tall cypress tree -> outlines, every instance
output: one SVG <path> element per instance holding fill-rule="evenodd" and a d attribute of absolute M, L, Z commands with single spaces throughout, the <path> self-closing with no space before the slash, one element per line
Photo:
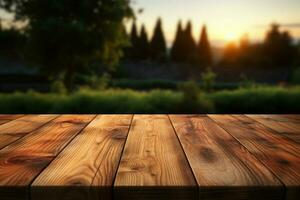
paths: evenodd
<path fill-rule="evenodd" d="M 149 53 L 150 55 L 150 47 L 148 39 L 148 35 L 146 31 L 146 29 L 144 25 L 142 25 L 141 31 L 139 39 L 138 52 L 139 50 L 139 59 L 143 60 L 147 60 L 150 56 Z"/>
<path fill-rule="evenodd" d="M 162 22 L 160 18 L 159 18 L 155 27 L 154 33 L 150 45 L 151 54 L 151 58 L 156 61 L 161 61 L 165 59 L 166 57 L 166 41 L 163 33 L 162 26 Z"/>
<path fill-rule="evenodd" d="M 206 67 L 211 67 L 213 61 L 212 60 L 212 55 L 211 48 L 208 37 L 207 32 L 206 26 L 204 25 L 202 29 L 200 38 L 199 43 L 197 49 L 197 59 L 200 66 L 203 67 L 208 68 Z"/>
<path fill-rule="evenodd" d="M 193 61 L 195 57 L 196 50 L 196 46 L 195 41 L 192 35 L 192 25 L 191 21 L 189 21 L 186 28 L 184 32 L 184 35 L 183 40 L 184 38 L 183 47 L 183 52 L 184 50 L 183 59 L 187 62 L 193 62 Z"/>
<path fill-rule="evenodd" d="M 130 41 L 131 45 L 129 49 L 129 55 L 130 59 L 134 60 L 138 59 L 139 49 L 138 51 L 139 38 L 137 29 L 136 22 L 133 22 L 131 29 L 130 37 Z"/>
<path fill-rule="evenodd" d="M 175 39 L 171 50 L 171 60 L 174 62 L 182 62 L 183 60 L 183 55 L 184 37 L 184 32 L 183 30 L 181 21 L 179 21 L 177 26 L 177 30 Z"/>

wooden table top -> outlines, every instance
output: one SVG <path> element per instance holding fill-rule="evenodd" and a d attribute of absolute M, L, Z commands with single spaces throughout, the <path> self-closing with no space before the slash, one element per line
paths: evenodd
<path fill-rule="evenodd" d="M 107 199 L 202 199 L 208 200 L 223 199 L 239 200 L 246 199 L 277 199 L 300 200 L 300 115 L 0 115 L 0 200 L 11 200 L 57 200 L 82 199 L 86 200 Z"/>

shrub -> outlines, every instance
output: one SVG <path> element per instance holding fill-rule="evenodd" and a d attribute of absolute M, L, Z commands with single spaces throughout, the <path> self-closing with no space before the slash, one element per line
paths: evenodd
<path fill-rule="evenodd" d="M 179 85 L 179 90 L 182 92 L 183 96 L 181 104 L 181 108 L 184 108 L 183 112 L 186 113 L 209 113 L 213 112 L 214 108 L 213 104 L 200 90 L 196 82 L 190 81 Z"/>
<path fill-rule="evenodd" d="M 202 79 L 203 86 L 202 86 L 205 91 L 210 92 L 213 90 L 217 76 L 211 69 L 208 69 L 206 72 L 201 75 L 201 79 Z"/>
<path fill-rule="evenodd" d="M 189 113 L 193 114 L 206 113 L 219 113 L 238 114 L 245 113 L 249 114 L 253 113 L 266 114 L 276 113 L 280 114 L 295 113 L 300 113 L 300 87 L 293 87 L 289 88 L 279 87 L 265 87 L 243 88 L 232 91 L 227 90 L 208 94 L 200 91 L 195 82 L 188 82 L 180 86 L 181 92 L 177 92 L 165 90 L 155 90 L 148 92 L 139 92 L 131 90 L 109 90 L 99 91 L 83 89 L 71 95 L 51 93 L 53 94 L 43 94 L 30 91 L 26 93 L 0 94 L 0 113 L 7 114 L 15 114 L 22 113 L 26 114 L 49 113 L 70 113 L 79 114 L 90 113 L 103 114 L 107 113 L 112 114 L 143 113 L 155 114 L 168 113 L 172 114 Z"/>
<path fill-rule="evenodd" d="M 55 80 L 51 86 L 51 91 L 54 93 L 61 94 L 65 94 L 67 93 L 67 89 L 64 84 L 63 81 L 59 80 L 56 80 L 56 82 Z"/>
<path fill-rule="evenodd" d="M 296 113 L 300 113 L 300 87 L 287 88 L 279 87 L 255 87 L 253 88 L 241 88 L 237 90 L 231 91 L 223 91 L 214 93 L 210 95 L 210 98 L 215 104 L 216 109 L 218 113 L 234 113 L 239 114 L 246 113 L 250 114 L 253 113 L 260 114 L 264 113 L 269 114 L 277 114 Z"/>

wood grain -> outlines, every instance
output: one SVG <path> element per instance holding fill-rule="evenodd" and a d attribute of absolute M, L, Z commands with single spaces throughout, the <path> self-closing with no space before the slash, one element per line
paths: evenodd
<path fill-rule="evenodd" d="M 37 177 L 32 186 L 32 199 L 81 199 L 109 199 L 111 198 L 110 194 L 120 158 L 126 140 L 132 117 L 132 115 L 101 115 L 92 121 L 84 130 L 81 134 L 77 136 L 47 168 Z M 79 185 L 82 189 L 78 189 Z M 51 188 L 56 187 L 56 190 Z"/>
<path fill-rule="evenodd" d="M 295 141 L 300 144 L 300 119 L 297 119 L 297 116 L 293 116 L 273 115 L 246 115 L 249 117 L 274 130 L 278 133 L 287 137 Z"/>
<path fill-rule="evenodd" d="M 0 125 L 4 124 L 8 122 L 21 117 L 25 115 L 10 115 L 0 114 Z"/>
<path fill-rule="evenodd" d="M 135 115 L 133 121 L 117 173 L 115 182 L 114 193 L 116 199 L 192 199 L 197 198 L 196 184 L 191 170 L 174 131 L 168 118 L 166 115 Z"/>
<path fill-rule="evenodd" d="M 232 116 L 210 115 L 210 117 L 237 139 L 242 144 L 254 155 L 270 169 L 285 185 L 287 190 L 286 193 L 286 199 L 298 199 L 300 195 L 300 159 L 299 155 L 300 149 L 296 142 L 285 137 L 279 134 L 273 130 L 263 125 L 258 123 L 252 119 L 248 117 L 241 115 Z"/>
<path fill-rule="evenodd" d="M 48 122 L 52 120 L 58 116 L 56 115 L 26 115 L 26 116 L 16 119 L 10 122 L 4 124 L 0 126 L 0 149 L 4 148 L 4 147 L 17 140 L 29 133 L 39 128 Z"/>
<path fill-rule="evenodd" d="M 169 115 L 180 141 L 186 154 L 199 186 L 200 195 L 200 199 L 208 200 L 215 199 L 247 200 L 266 199 L 282 199 L 284 192 L 283 186 L 277 178 L 261 163 L 251 154 L 235 139 L 229 134 L 217 125 L 213 120 L 206 116 L 192 115 Z"/>
<path fill-rule="evenodd" d="M 92 115 L 65 115 L 55 119 L 39 129 L 28 134 L 19 140 L 1 150 L 0 153 L 0 187 L 7 187 L 10 189 L 4 190 L 5 194 L 1 193 L 0 196 L 2 196 L 6 199 L 10 199 L 10 195 L 15 193 L 16 189 L 24 188 L 23 192 L 27 192 L 28 187 L 34 179 L 57 155 L 86 125 L 89 122 L 95 117 Z M 23 194 L 26 198 L 27 193 Z"/>

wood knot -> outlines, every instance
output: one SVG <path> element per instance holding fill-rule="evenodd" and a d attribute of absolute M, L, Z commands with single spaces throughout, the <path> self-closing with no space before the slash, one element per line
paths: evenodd
<path fill-rule="evenodd" d="M 203 147 L 205 148 L 201 148 L 200 150 L 200 154 L 202 158 L 203 158 L 208 162 L 213 162 L 217 159 L 216 158 L 214 151 L 209 148 Z"/>
<path fill-rule="evenodd" d="M 128 134 L 124 133 L 125 132 L 117 129 L 112 131 L 114 132 L 111 134 L 111 138 L 117 140 L 125 140 L 127 135 Z"/>
<path fill-rule="evenodd" d="M 278 162 L 278 163 L 282 165 L 289 165 L 290 164 L 289 161 L 288 161 L 284 159 L 280 159 L 276 161 Z"/>

